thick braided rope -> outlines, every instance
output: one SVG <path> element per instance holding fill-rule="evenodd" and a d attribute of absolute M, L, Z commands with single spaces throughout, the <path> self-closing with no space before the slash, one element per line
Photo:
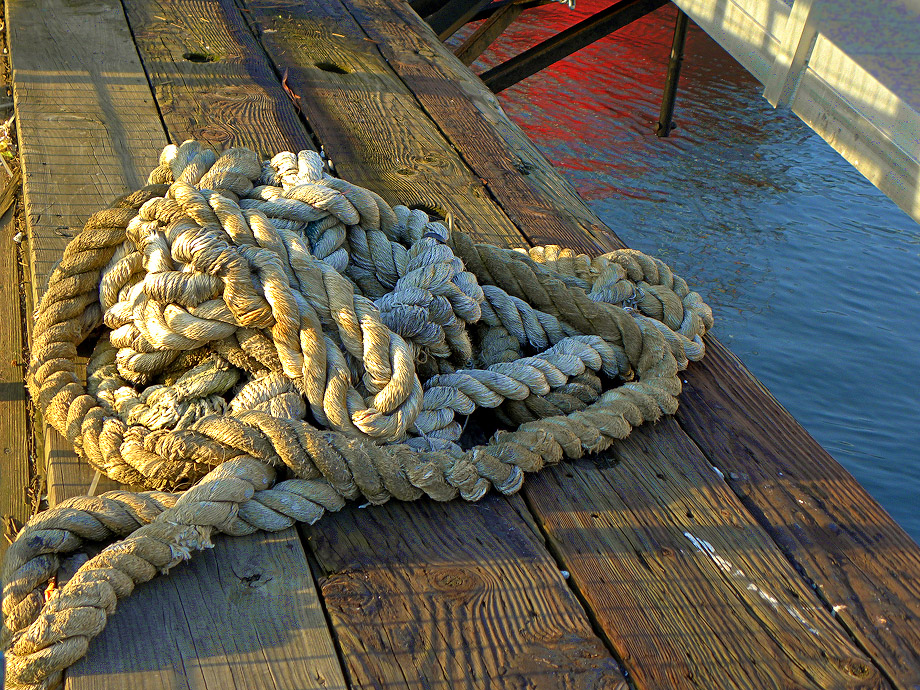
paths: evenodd
<path fill-rule="evenodd" d="M 711 324 L 709 308 L 660 262 L 627 251 L 592 260 L 549 248 L 529 255 L 473 243 L 416 211 L 388 207 L 379 196 L 326 175 L 316 154 L 280 154 L 263 166 L 246 150 L 234 149 L 219 156 L 193 142 L 166 149 L 148 187 L 95 214 L 65 251 L 38 311 L 28 385 L 46 417 L 92 465 L 120 482 L 173 490 L 193 486 L 181 495 L 153 492 L 75 499 L 32 519 L 11 547 L 4 565 L 3 630 L 10 687 L 52 687 L 102 629 L 118 598 L 209 544 L 212 530 L 233 534 L 283 529 L 298 521 L 312 522 L 350 500 L 478 499 L 493 487 L 507 494 L 519 489 L 525 471 L 606 448 L 637 425 L 677 409 L 678 369 L 702 355 L 700 337 Z M 500 415 L 521 425 L 467 451 L 458 447 L 456 414 L 498 405 Z M 76 346 L 104 321 L 112 330 L 89 362 L 89 392 L 75 374 Z M 116 542 L 70 574 L 84 540 Z M 600 376 L 627 381 L 605 393 Z M 434 374 L 420 387 L 415 361 Z M 418 433 L 409 444 L 379 445 L 381 439 L 400 439 Z M 272 486 L 277 467 L 293 478 Z M 331 430 L 319 430 L 303 419 L 310 416 Z M 487 368 L 470 368 L 475 354 Z M 469 337 L 479 329 L 479 351 Z"/>

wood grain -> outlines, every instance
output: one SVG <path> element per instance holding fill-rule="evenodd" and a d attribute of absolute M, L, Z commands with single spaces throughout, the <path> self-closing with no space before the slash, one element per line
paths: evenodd
<path fill-rule="evenodd" d="M 325 517 L 321 524 L 305 530 L 320 566 L 322 592 L 355 688 L 411 688 L 416 689 L 503 688 L 624 690 L 628 687 L 613 658 L 592 631 L 590 623 L 535 531 L 517 513 L 526 510 L 520 500 L 491 496 L 476 505 L 456 501 L 449 505 L 422 500 L 407 506 L 395 503 L 363 509 L 353 508 Z"/>
<path fill-rule="evenodd" d="M 219 687 L 223 690 L 342 690 L 346 688 L 306 559 L 293 528 L 274 535 L 259 534 L 247 537 L 217 538 L 215 549 L 196 555 L 194 560 L 140 587 L 132 596 L 122 602 L 103 634 L 92 643 L 90 654 L 68 671 L 67 689 L 104 690 L 114 688 L 188 690 Z"/>
<path fill-rule="evenodd" d="M 920 548 L 867 493 L 864 488 L 816 442 L 722 344 L 709 341 L 707 358 L 687 371 L 687 382 L 678 418 L 713 463 L 723 471 L 730 486 L 753 513 L 848 630 L 898 688 L 910 690 L 920 686 Z"/>
<path fill-rule="evenodd" d="M 486 182 L 489 193 L 533 244 L 560 244 L 596 254 L 610 249 L 609 230 L 594 216 L 565 179 L 555 171 L 542 153 L 502 111 L 496 98 L 468 68 L 436 39 L 432 31 L 411 8 L 398 0 L 348 0 L 348 8 L 428 114 L 478 177 Z"/>
<path fill-rule="evenodd" d="M 223 549 L 198 558 L 171 578 L 155 581 L 124 602 L 106 630 L 94 642 L 86 659 L 67 676 L 67 687 L 159 689 L 165 687 L 192 688 L 221 685 L 240 688 L 344 688 L 344 682 L 321 611 L 302 547 L 294 529 L 273 536 L 259 535 L 222 544 Z M 8 3 L 14 82 L 25 173 L 27 215 L 35 247 L 32 267 L 42 287 L 69 234 L 74 234 L 89 214 L 107 204 L 113 196 L 141 186 L 167 141 L 119 2 L 50 1 L 37 6 L 23 2 Z M 52 456 L 54 491 L 62 497 L 88 486 L 92 476 L 76 474 L 85 470 L 58 436 L 45 443 Z"/>
<path fill-rule="evenodd" d="M 470 73 L 451 60 L 402 3 L 394 1 L 350 0 L 350 10 L 370 36 L 379 42 L 380 49 L 394 68 L 480 177 L 489 179 L 490 192 L 533 243 L 554 242 L 592 253 L 623 246 L 615 234 L 603 225 L 517 129 L 509 125 L 493 99 L 474 82 Z M 872 617 L 863 614 L 863 625 L 873 638 L 888 637 L 885 643 L 869 649 L 873 656 L 891 656 L 881 667 L 920 668 L 915 661 L 920 646 L 906 629 L 916 624 L 917 600 L 910 584 L 905 592 L 888 600 L 889 607 Z M 830 557 L 821 568 L 812 568 L 811 578 L 833 581 L 841 601 L 850 577 L 832 573 Z M 741 420 L 760 406 L 756 403 L 726 408 L 721 415 L 712 417 L 707 424 L 735 416 Z M 883 623 L 881 633 L 873 632 L 881 625 L 873 621 L 894 621 L 891 607 L 902 602 L 911 613 L 900 623 Z M 719 372 L 730 379 L 751 378 L 737 361 Z M 529 174 L 523 176 L 508 154 L 525 150 Z M 909 583 L 918 582 L 920 568 L 909 558 L 910 565 L 900 572 Z M 869 598 L 876 602 L 881 584 L 867 590 L 865 581 L 848 595 L 870 592 Z M 687 429 L 701 446 L 709 436 L 704 429 Z M 718 350 L 711 347 L 709 357 L 716 360 L 716 367 L 724 363 Z M 797 462 L 804 466 L 809 462 L 809 453 L 797 453 Z M 687 401 L 682 409 L 706 409 L 705 405 Z M 896 536 L 891 547 L 901 550 L 904 539 Z M 789 494 L 786 505 L 787 513 L 797 505 Z M 752 382 L 755 398 L 763 395 Z M 798 444 L 791 444 L 783 450 L 787 454 Z M 893 625 L 903 632 L 888 633 Z M 729 447 L 726 443 L 714 442 L 721 448 Z"/>
<path fill-rule="evenodd" d="M 435 108 L 428 105 L 435 100 L 426 93 L 440 93 L 446 82 L 454 81 L 462 85 L 464 97 L 452 100 L 444 107 L 438 123 L 441 130 L 447 133 L 454 118 L 463 121 L 463 100 L 471 100 L 480 112 L 491 111 L 492 115 L 482 115 L 483 121 L 503 133 L 497 147 L 502 151 L 517 150 L 514 138 L 506 135 L 508 131 L 494 114 L 498 109 L 478 83 L 449 59 L 432 59 L 442 51 L 430 37 L 420 40 L 424 33 L 398 12 L 409 10 L 385 1 L 355 0 L 348 3 L 349 12 L 376 42 L 380 51 L 432 116 Z M 588 251 L 613 248 L 623 245 L 586 207 L 566 183 L 553 181 L 559 177 L 551 172 L 545 160 L 535 160 L 534 166 L 547 182 L 537 186 L 533 193 L 545 198 L 537 204 L 525 203 L 522 196 L 500 191 L 500 184 L 489 181 L 489 191 L 496 200 L 508 199 L 505 211 L 515 220 L 530 207 L 544 207 L 566 209 L 560 215 L 567 227 L 547 230 L 543 237 L 529 231 L 527 236 L 537 241 L 554 241 Z M 476 133 L 466 139 L 451 139 L 468 163 L 482 150 L 487 150 L 488 140 L 467 122 L 462 128 Z M 432 70 L 427 66 L 436 63 L 442 70 L 451 65 L 455 70 L 449 78 L 445 78 L 447 72 Z M 346 147 L 337 150 L 349 154 L 355 151 Z M 501 180 L 514 179 L 511 175 L 501 175 Z M 311 10 L 313 16 L 321 14 L 321 10 Z M 421 86 L 427 77 L 427 92 Z M 427 62 L 424 71 L 417 63 Z M 415 37 L 413 44 L 406 36 Z M 520 226 L 530 228 L 521 221 Z M 490 161 L 496 156 L 486 156 Z M 271 34 L 268 41 L 277 35 Z"/>
<path fill-rule="evenodd" d="M 7 5 L 7 23 L 28 225 L 32 247 L 32 270 L 35 278 L 36 304 L 67 241 L 81 229 L 85 219 L 117 197 L 142 185 L 166 142 L 143 69 L 140 64 L 120 4 L 101 0 L 50 0 L 40 3 L 12 0 Z"/>
<path fill-rule="evenodd" d="M 637 689 L 718 688 L 888 688 L 877 669 L 856 647 L 770 539 L 672 419 L 639 428 L 602 458 L 569 463 L 535 476 L 525 487 L 526 498 L 576 587 L 625 664 Z"/>
<path fill-rule="evenodd" d="M 517 687 L 526 682 L 541 687 L 618 687 L 623 681 L 608 653 L 590 632 L 590 626 L 542 545 L 534 539 L 525 520 L 505 506 L 484 519 L 479 506 L 396 505 L 329 516 L 307 536 L 325 573 L 334 572 L 323 584 L 323 596 L 353 684 L 363 687 L 480 687 L 484 682 L 494 687 Z M 354 171 L 364 185 L 376 190 L 391 188 L 387 151 L 413 151 L 418 144 L 420 125 L 400 119 L 400 110 L 389 121 L 398 125 L 384 139 L 375 125 L 346 128 L 329 118 L 341 118 L 340 113 L 308 112 L 309 119 L 343 177 Z M 338 79 L 366 71 L 359 85 L 338 86 L 340 99 L 369 98 L 361 89 L 374 89 L 403 98 L 404 87 L 393 79 L 377 57 L 351 54 L 337 46 L 357 34 L 345 18 L 314 29 L 327 53 L 315 53 L 312 42 L 306 54 L 293 57 L 292 62 L 307 61 L 304 72 L 315 75 L 307 60 L 351 70 L 346 75 L 320 70 Z M 264 36 L 270 55 L 291 40 L 291 30 L 303 30 L 306 20 L 331 13 L 332 2 L 319 7 L 307 2 L 299 14 L 283 13 Z M 445 186 L 433 177 L 418 181 L 422 190 L 432 190 L 452 208 L 469 208 L 471 203 L 464 185 Z M 468 595 L 485 609 L 478 613 L 472 603 L 459 604 L 432 587 L 477 591 Z M 290 87 L 312 107 L 325 96 L 308 90 L 288 71 Z M 505 245 L 510 241 L 500 228 L 487 226 L 479 231 L 480 238 Z M 523 539 L 527 551 L 512 553 L 495 538 L 496 533 L 515 544 Z M 534 640 L 530 631 L 538 618 L 547 629 Z M 261 26 L 266 17 L 252 4 L 253 17 Z M 447 143 L 432 141 L 440 152 L 451 152 Z M 526 606 L 534 611 L 532 623 L 519 609 Z M 379 87 L 367 84 L 371 69 Z M 383 602 L 384 611 L 363 602 Z M 421 118 L 411 100 L 412 118 Z M 497 212 L 485 204 L 483 215 Z M 363 152 L 376 152 L 369 161 Z M 536 559 L 539 569 L 527 566 Z M 526 576 L 537 582 L 520 582 Z"/>
<path fill-rule="evenodd" d="M 524 240 L 508 216 L 494 203 L 482 181 L 469 168 L 420 107 L 415 98 L 379 53 L 376 41 L 369 38 L 337 0 L 330 2 L 290 0 L 255 0 L 245 5 L 260 34 L 260 39 L 280 73 L 287 75 L 287 84 L 313 130 L 336 165 L 339 176 L 377 192 L 390 203 L 420 208 L 443 217 L 450 211 L 457 227 L 477 238 L 519 246 Z"/>
<path fill-rule="evenodd" d="M 0 560 L 17 532 L 31 515 L 38 476 L 30 458 L 29 438 L 31 427 L 23 376 L 24 366 L 21 305 L 20 296 L 21 283 L 19 260 L 19 246 L 13 239 L 18 229 L 11 209 L 0 218 L 0 322 L 7 325 L 0 329 L 0 433 L 0 510 L 3 532 L 0 542 Z"/>
<path fill-rule="evenodd" d="M 246 145 L 268 159 L 278 151 L 312 149 L 313 145 L 263 51 L 252 35 L 233 0 L 183 0 L 169 1 L 125 0 L 125 9 L 141 58 L 155 93 L 157 104 L 171 138 L 184 137 L 206 142 L 217 150 Z"/>
<path fill-rule="evenodd" d="M 754 493 L 734 483 L 766 528 L 827 597 L 829 606 L 848 606 L 840 618 L 896 683 L 908 689 L 920 683 L 920 601 L 915 583 L 920 583 L 920 550 L 854 480 L 787 415 L 740 362 L 720 346 L 712 344 L 705 361 L 691 371 L 680 414 L 686 430 L 720 467 L 724 464 L 744 475 L 743 460 L 758 451 L 757 467 L 767 463 L 770 489 Z M 394 20 L 384 21 L 373 0 L 352 0 L 348 5 L 399 74 L 480 177 L 488 179 L 490 192 L 534 244 L 557 243 L 591 253 L 622 247 L 622 242 L 591 212 L 513 124 L 509 126 L 493 99 L 473 82 L 469 73 L 450 60 L 399 1 L 384 1 Z M 829 477 L 824 492 L 809 502 L 823 517 L 808 520 L 812 534 L 804 537 L 794 518 L 801 510 L 801 488 L 793 468 L 803 477 L 818 472 Z M 529 174 L 521 175 L 509 152 L 522 152 Z M 874 555 L 879 552 L 896 554 L 892 570 Z M 844 524 L 852 525 L 845 547 L 836 532 Z M 843 495 L 835 500 L 830 487 L 839 487 Z M 827 545 L 826 551 L 813 549 L 815 544 Z M 772 441 L 767 450 L 762 443 L 767 437 Z M 697 379 L 702 387 L 694 394 Z"/>
<path fill-rule="evenodd" d="M 576 465 L 571 478 L 553 473 L 537 479 L 528 497 L 608 639 L 627 663 L 640 687 L 832 687 L 885 687 L 884 682 L 835 625 L 825 607 L 842 601 L 838 616 L 899 688 L 916 684 L 917 548 L 831 459 L 823 457 L 772 404 L 768 394 L 721 348 L 711 344 L 709 361 L 691 370 L 682 423 L 719 468 L 754 461 L 754 473 L 729 480 L 744 506 L 705 467 L 709 463 L 669 421 L 656 427 L 654 439 L 633 438 L 616 469 Z M 271 60 L 345 178 L 378 190 L 390 201 L 454 214 L 460 227 L 494 243 L 520 244 L 522 226 L 534 242 L 554 241 L 593 251 L 618 243 L 515 128 L 509 128 L 476 80 L 440 55 L 443 49 L 412 21 L 380 23 L 408 10 L 393 2 L 328 3 L 267 0 L 247 6 Z M 506 507 L 482 518 L 479 507 L 419 505 L 347 512 L 311 532 L 328 579 L 322 583 L 355 685 L 518 687 L 533 678 L 547 687 L 615 687 L 622 682 L 610 657 L 591 632 L 538 538 L 526 546 L 527 518 Z M 37 242 L 32 263 L 38 292 L 65 240 L 91 212 L 140 182 L 164 139 L 119 6 L 103 2 L 48 0 L 39 8 L 14 0 L 8 6 L 30 229 Z M 331 670 L 308 678 L 311 668 L 336 669 L 324 623 L 319 621 L 301 547 L 290 530 L 268 546 L 258 537 L 227 543 L 230 555 L 187 568 L 195 598 L 169 591 L 153 606 L 138 592 L 135 611 L 96 641 L 108 651 L 85 662 L 100 664 L 69 682 L 97 687 L 194 687 L 234 683 L 236 687 L 314 687 L 345 682 Z M 180 28 L 138 11 L 139 24 L 168 32 L 170 47 L 161 55 L 144 48 L 173 139 L 215 120 L 222 124 L 208 136 L 241 142 L 267 135 L 254 129 L 262 117 L 282 117 L 263 100 L 278 91 L 267 76 L 236 120 L 230 97 L 208 101 L 208 73 L 151 64 L 213 35 L 211 27 Z M 222 606 L 246 582 L 275 582 L 275 564 L 301 583 L 256 605 Z M 125 651 L 124 639 L 164 636 L 150 612 L 173 608 L 163 651 Z M 821 602 L 753 521 L 752 513 L 818 590 Z M 453 107 L 470 136 L 454 135 L 433 115 L 438 98 L 445 123 Z M 214 40 L 243 42 L 237 17 L 227 15 Z M 235 57 L 218 77 L 241 87 L 246 77 Z M 495 168 L 473 160 L 490 146 L 505 150 Z M 109 674 L 120 655 L 145 660 L 121 674 Z M 267 564 L 268 570 L 229 570 L 223 563 Z M 294 659 L 304 649 L 318 649 L 319 660 Z M 229 4 L 209 4 L 206 11 L 230 13 Z M 256 644 L 265 625 L 268 652 Z M 446 80 L 461 86 L 444 99 Z M 181 73 L 181 88 L 165 81 Z M 284 616 L 304 605 L 313 612 Z M 320 642 L 302 641 L 313 631 Z M 539 500 L 556 500 L 551 511 Z"/>
<path fill-rule="evenodd" d="M 24 184 L 24 193 L 34 305 L 39 303 L 51 271 L 68 243 L 91 214 L 109 204 L 112 199 L 143 185 L 147 170 L 156 164 L 159 150 L 167 143 L 119 3 L 90 0 L 49 0 L 40 4 L 17 0 L 6 4 L 13 86 Z M 43 431 L 45 456 L 49 481 L 49 501 L 56 502 L 85 491 L 95 474 L 74 455 L 71 445 L 49 426 Z M 116 486 L 103 483 L 102 490 Z"/>

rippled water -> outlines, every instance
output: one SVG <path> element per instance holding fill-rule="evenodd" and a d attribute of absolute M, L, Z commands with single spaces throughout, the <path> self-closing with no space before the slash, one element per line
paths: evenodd
<path fill-rule="evenodd" d="M 920 226 L 897 208 L 791 112 L 773 110 L 762 97 L 762 86 L 695 25 L 689 32 L 675 115 L 677 129 L 664 141 L 654 134 L 675 17 L 670 5 L 498 95 L 505 110 L 567 176 L 600 217 L 630 246 L 661 257 L 692 283 L 714 308 L 717 320 L 714 334 L 732 349 L 812 435 L 869 490 L 913 537 L 920 542 L 920 433 Z M 556 4 L 525 13 L 473 67 L 479 73 L 606 6 L 597 0 L 579 0 L 576 11 Z"/>

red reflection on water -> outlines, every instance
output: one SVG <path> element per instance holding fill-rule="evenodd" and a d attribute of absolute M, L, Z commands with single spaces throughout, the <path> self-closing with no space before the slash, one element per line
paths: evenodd
<path fill-rule="evenodd" d="M 589 199 L 615 195 L 643 197 L 643 193 L 626 182 L 641 176 L 645 167 L 636 157 L 609 155 L 615 147 L 635 145 L 623 137 L 623 132 L 632 132 L 631 139 L 652 136 L 669 53 L 675 10 L 670 5 L 639 20 L 579 51 L 501 93 L 502 104 L 527 135 L 536 142 L 564 142 L 564 146 L 555 146 L 553 164 L 564 170 L 576 184 L 581 195 Z M 610 6 L 610 0 L 580 0 L 574 11 L 561 4 L 548 5 L 525 12 L 473 66 L 480 73 Z"/>
<path fill-rule="evenodd" d="M 694 142 L 683 136 L 685 127 L 697 120 L 718 118 L 716 107 L 706 112 L 681 112 L 681 97 L 678 93 L 677 131 L 664 141 L 654 136 L 677 10 L 670 4 L 638 20 L 500 93 L 501 104 L 512 118 L 537 145 L 546 142 L 552 162 L 572 180 L 581 195 L 588 200 L 613 196 L 654 200 L 658 197 L 641 182 L 656 158 L 666 154 L 670 147 L 691 147 Z M 525 11 L 474 65 L 474 70 L 481 73 L 610 6 L 613 0 L 579 0 L 576 10 L 557 3 Z M 720 47 L 691 24 L 687 52 L 692 50 L 697 80 L 748 81 L 752 79 L 729 58 Z M 461 36 L 467 36 L 476 26 L 469 26 Z M 681 86 L 686 83 L 686 62 Z"/>

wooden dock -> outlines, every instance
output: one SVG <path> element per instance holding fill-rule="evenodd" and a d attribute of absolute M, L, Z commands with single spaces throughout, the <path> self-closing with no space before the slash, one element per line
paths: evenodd
<path fill-rule="evenodd" d="M 725 347 L 710 338 L 705 360 L 688 368 L 678 415 L 641 428 L 601 458 L 567 463 L 528 478 L 520 495 L 490 495 L 478 504 L 420 502 L 346 508 L 311 527 L 216 541 L 218 546 L 139 589 L 122 603 L 85 658 L 66 673 L 67 688 L 199 689 L 464 688 L 810 689 L 920 687 L 920 549 L 851 476 L 814 441 Z M 14 286 L 24 282 L 23 302 L 36 303 L 63 248 L 90 214 L 143 183 L 164 144 L 195 138 L 219 148 L 245 145 L 264 154 L 322 146 L 342 177 L 379 192 L 386 200 L 444 215 L 478 239 L 509 247 L 556 243 L 594 254 L 623 246 L 501 110 L 496 99 L 402 0 L 6 0 L 6 25 L 24 182 L 24 264 L 20 271 L 11 214 L 0 223 L 0 311 L 9 326 L 29 314 Z M 54 431 L 32 426 L 22 391 L 21 333 L 4 328 L 2 373 L 3 511 L 21 522 L 31 512 L 41 474 L 50 505 L 86 492 L 94 475 Z"/>

